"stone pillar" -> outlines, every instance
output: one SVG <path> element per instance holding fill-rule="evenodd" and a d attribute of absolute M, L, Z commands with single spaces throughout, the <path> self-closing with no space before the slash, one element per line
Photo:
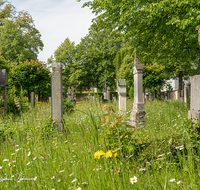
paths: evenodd
<path fill-rule="evenodd" d="M 62 67 L 61 63 L 53 63 L 52 70 L 51 88 L 51 97 L 52 105 L 51 103 L 52 109 L 52 120 L 55 121 L 56 126 L 59 131 L 63 131 L 63 124 L 62 120 L 63 116 L 62 101 Z"/>
<path fill-rule="evenodd" d="M 35 106 L 35 92 L 31 92 L 31 108 L 34 108 Z"/>
<path fill-rule="evenodd" d="M 196 119 L 198 120 L 198 124 L 200 127 L 200 75 L 196 75 L 192 77 L 191 84 L 191 93 L 190 106 L 190 110 L 188 112 L 188 119 L 193 118 L 191 119 Z"/>
<path fill-rule="evenodd" d="M 108 85 L 107 90 L 107 99 L 110 100 L 110 87 Z"/>
<path fill-rule="evenodd" d="M 189 92 L 188 87 L 184 87 L 184 103 L 187 108 L 187 106 L 189 98 Z"/>
<path fill-rule="evenodd" d="M 134 78 L 134 97 L 133 110 L 130 115 L 130 120 L 136 122 L 136 124 L 141 124 L 139 123 L 144 122 L 145 111 L 144 111 L 143 94 L 143 69 L 141 64 L 138 64 L 138 60 L 136 57 L 134 60 L 133 72 Z"/>
<path fill-rule="evenodd" d="M 119 96 L 119 110 L 125 112 L 126 114 L 126 80 L 124 79 L 117 79 L 118 94 Z"/>

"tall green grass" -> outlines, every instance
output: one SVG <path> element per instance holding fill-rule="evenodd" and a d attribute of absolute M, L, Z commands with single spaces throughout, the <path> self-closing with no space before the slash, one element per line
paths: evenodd
<path fill-rule="evenodd" d="M 11 115 L 0 118 L 0 129 L 1 133 L 0 138 L 1 145 L 0 170 L 0 189 L 87 189 L 91 190 L 100 189 L 148 189 L 200 189 L 200 157 L 198 128 L 187 119 L 188 110 L 181 101 L 148 101 L 145 103 L 146 121 L 144 129 L 138 129 L 125 123 L 129 117 L 132 107 L 132 101 L 128 99 L 127 106 L 127 113 L 119 115 L 118 102 L 102 104 L 98 102 L 81 102 L 76 104 L 75 112 L 64 115 L 63 121 L 66 130 L 63 133 L 56 131 L 51 123 L 50 113 L 51 109 L 49 104 L 38 104 L 35 109 L 16 117 Z M 93 154 L 97 155 L 100 150 L 106 154 L 95 158 Z M 135 176 L 138 182 L 132 184 L 129 180 Z"/>

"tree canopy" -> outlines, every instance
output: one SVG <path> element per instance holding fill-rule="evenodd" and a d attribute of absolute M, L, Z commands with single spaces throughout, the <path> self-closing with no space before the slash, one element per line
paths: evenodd
<path fill-rule="evenodd" d="M 29 96 L 30 94 L 30 92 L 37 92 L 39 95 L 39 91 L 45 95 L 43 96 L 50 96 L 51 82 L 51 78 L 49 69 L 46 68 L 44 64 L 42 64 L 42 62 L 32 60 L 30 61 L 26 60 L 28 61 L 22 62 L 21 62 L 18 64 L 12 65 L 12 67 L 10 70 L 9 81 L 9 85 L 11 86 L 15 86 L 19 91 L 21 88 L 21 87 L 28 92 Z"/>
<path fill-rule="evenodd" d="M 199 65 L 199 60 L 198 55 L 200 51 L 197 39 L 198 35 L 194 28 L 200 23 L 200 2 L 195 0 L 133 0 L 108 0 L 93 0 L 86 3 L 82 6 L 89 6 L 98 17 L 93 20 L 100 26 L 110 28 L 111 32 L 117 30 L 122 31 L 126 39 L 132 39 L 132 45 L 138 48 L 138 56 L 141 61 L 144 62 L 158 63 L 166 67 L 167 72 L 172 76 L 179 76 L 180 81 L 182 76 L 193 74 L 198 71 Z"/>
<path fill-rule="evenodd" d="M 11 63 L 16 62 L 24 61 L 28 59 L 30 61 L 31 59 L 36 60 L 38 55 L 39 51 L 43 49 L 43 44 L 41 39 L 41 35 L 37 29 L 35 27 L 34 22 L 31 16 L 28 12 L 23 11 L 17 12 L 14 6 L 10 4 L 7 4 L 4 0 L 0 5 L 0 51 L 1 53 L 7 61 Z"/>

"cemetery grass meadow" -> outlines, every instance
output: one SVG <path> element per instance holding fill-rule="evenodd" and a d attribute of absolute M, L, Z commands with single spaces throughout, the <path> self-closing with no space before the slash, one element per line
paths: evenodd
<path fill-rule="evenodd" d="M 0 117 L 0 141 L 1 145 L 0 154 L 0 189 L 4 190 L 11 189 L 86 189 L 90 190 L 101 189 L 139 189 L 144 190 L 157 189 L 200 189 L 200 162 L 199 135 L 197 126 L 192 124 L 190 120 L 187 120 L 188 109 L 184 106 L 183 102 L 159 100 L 149 101 L 145 102 L 146 122 L 145 128 L 137 129 L 124 122 L 129 117 L 132 106 L 133 100 L 127 100 L 127 115 L 118 116 L 118 102 L 101 104 L 97 101 L 77 102 L 74 113 L 64 114 L 63 119 L 65 131 L 61 132 L 54 130 L 51 121 L 51 106 L 47 103 L 38 103 L 34 109 L 17 116 L 9 115 Z"/>

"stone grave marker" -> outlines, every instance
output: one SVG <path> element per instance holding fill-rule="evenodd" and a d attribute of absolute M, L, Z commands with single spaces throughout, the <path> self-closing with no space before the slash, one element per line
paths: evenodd
<path fill-rule="evenodd" d="M 31 92 L 31 108 L 33 109 L 35 106 L 35 92 Z"/>
<path fill-rule="evenodd" d="M 119 99 L 119 110 L 125 112 L 126 112 L 126 80 L 124 79 L 117 79 L 117 84 Z"/>
<path fill-rule="evenodd" d="M 105 84 L 104 95 L 103 93 L 104 97 L 104 100 L 108 99 L 107 98 L 107 89 L 106 82 L 105 80 Z"/>
<path fill-rule="evenodd" d="M 193 118 L 191 119 L 196 119 L 198 120 L 198 124 L 200 127 L 200 75 L 196 75 L 192 77 L 191 84 L 191 93 L 190 106 L 190 110 L 188 112 L 188 119 Z"/>
<path fill-rule="evenodd" d="M 110 87 L 108 85 L 107 90 L 107 99 L 110 100 Z"/>
<path fill-rule="evenodd" d="M 0 87 L 4 88 L 3 89 L 3 93 L 4 105 L 4 112 L 7 112 L 8 108 L 7 95 L 7 89 L 6 91 L 8 84 L 8 77 L 6 69 L 0 69 Z"/>
<path fill-rule="evenodd" d="M 59 131 L 63 131 L 63 124 L 62 120 L 63 116 L 62 99 L 63 99 L 62 94 L 62 64 L 60 63 L 53 63 L 52 70 L 51 88 L 51 97 L 52 105 L 51 103 L 52 109 L 52 120 L 55 121 L 56 126 Z"/>
<path fill-rule="evenodd" d="M 133 123 L 133 120 L 136 124 L 137 125 L 144 122 L 145 111 L 144 111 L 143 94 L 143 69 L 141 64 L 138 64 L 138 59 L 136 57 L 136 48 L 135 50 L 135 56 L 133 69 L 134 81 L 134 97 L 133 110 L 130 115 L 130 119 Z"/>

